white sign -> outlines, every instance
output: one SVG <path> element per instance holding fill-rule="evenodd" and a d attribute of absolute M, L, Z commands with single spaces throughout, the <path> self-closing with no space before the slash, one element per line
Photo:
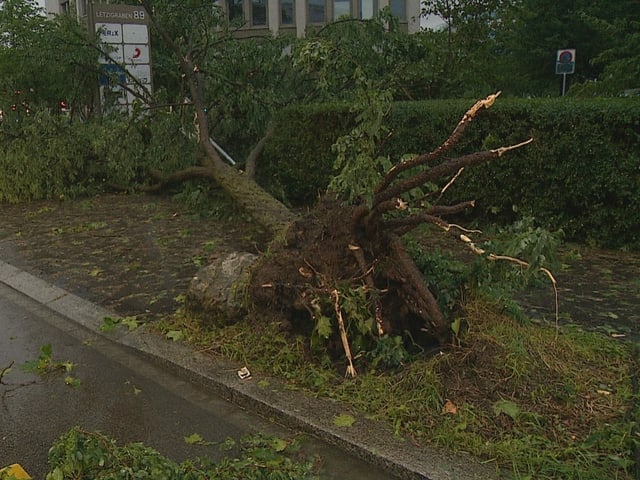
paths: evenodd
<path fill-rule="evenodd" d="M 124 43 L 141 44 L 145 44 L 149 42 L 148 29 L 147 25 L 129 24 L 123 24 L 123 39 Z"/>
<path fill-rule="evenodd" d="M 151 85 L 151 70 L 149 64 L 142 64 L 138 65 L 135 64 L 127 66 L 127 70 L 131 76 L 131 77 L 135 78 L 138 82 L 144 85 Z M 136 82 L 132 79 L 128 77 L 127 82 L 129 84 L 135 84 Z"/>
<path fill-rule="evenodd" d="M 99 33 L 101 41 L 105 43 L 122 43 L 122 24 L 105 23 L 95 24 L 95 31 Z"/>
<path fill-rule="evenodd" d="M 121 61 L 127 64 L 149 64 L 149 49 L 148 45 L 138 44 L 124 44 L 124 53 L 123 58 Z"/>
<path fill-rule="evenodd" d="M 105 53 L 99 57 L 99 61 L 102 65 L 102 73 L 100 81 L 101 98 L 104 105 L 118 109 L 120 104 L 130 111 L 135 99 L 146 98 L 151 91 L 152 83 L 151 56 L 149 43 L 148 16 L 144 8 L 137 6 L 114 4 L 92 4 L 92 22 L 94 26 L 94 31 L 98 32 L 100 39 L 105 46 Z"/>

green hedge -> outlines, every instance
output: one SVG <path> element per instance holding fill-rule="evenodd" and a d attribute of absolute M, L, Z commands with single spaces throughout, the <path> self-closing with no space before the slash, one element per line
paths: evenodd
<path fill-rule="evenodd" d="M 349 112 L 349 106 L 345 104 L 314 104 L 307 106 L 295 106 L 280 112 L 274 121 L 276 126 L 272 137 L 265 147 L 257 174 L 257 179 L 267 190 L 290 206 L 296 207 L 312 205 L 325 189 L 333 173 L 334 156 L 331 151 L 331 145 L 342 135 L 351 129 L 354 115 Z"/>
<path fill-rule="evenodd" d="M 557 98 L 553 99 L 500 99 L 470 126 L 456 153 L 461 153 L 516 143 L 533 136 L 534 143 L 489 164 L 468 170 L 448 192 L 449 201 L 474 198 L 477 202 L 472 216 L 483 221 L 507 223 L 521 216 L 533 216 L 550 229 L 562 228 L 570 240 L 589 241 L 611 247 L 640 247 L 636 234 L 640 226 L 640 98 L 592 99 Z M 308 204 L 325 188 L 332 172 L 331 144 L 348 129 L 352 118 L 346 106 L 296 108 L 283 113 L 278 120 L 277 135 L 267 148 L 267 183 L 272 187 L 277 184 L 288 201 L 295 205 Z M 474 101 L 455 101 L 396 103 L 387 122 L 394 133 L 384 147 L 394 161 L 404 154 L 429 151 L 438 146 L 451 132 L 465 111 Z"/>
<path fill-rule="evenodd" d="M 180 131 L 180 118 L 176 115 L 160 114 L 151 119 L 140 121 L 119 117 L 115 118 L 94 119 L 89 122 L 72 122 L 66 117 L 39 110 L 30 116 L 6 114 L 0 130 L 0 202 L 18 202 L 38 199 L 70 197 L 97 193 L 115 187 L 134 190 L 139 185 L 149 182 L 148 170 L 152 168 L 168 172 L 187 166 L 192 162 L 198 150 L 196 143 L 187 139 Z"/>

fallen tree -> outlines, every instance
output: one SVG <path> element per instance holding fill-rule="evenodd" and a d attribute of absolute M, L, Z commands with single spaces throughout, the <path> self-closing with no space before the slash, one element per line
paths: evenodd
<path fill-rule="evenodd" d="M 345 310 L 354 313 L 353 300 L 355 292 L 363 308 L 370 313 L 369 333 L 380 336 L 403 332 L 424 332 L 442 344 L 449 342 L 452 334 L 450 322 L 442 312 L 434 295 L 403 244 L 402 237 L 425 223 L 434 225 L 466 241 L 465 229 L 443 219 L 473 206 L 473 200 L 446 206 L 438 202 L 445 192 L 465 168 L 487 162 L 530 142 L 465 155 L 442 162 L 442 158 L 458 143 L 467 127 L 481 111 L 490 107 L 499 94 L 494 94 L 474 104 L 462 118 L 449 138 L 436 150 L 398 163 L 386 172 L 375 189 L 371 202 L 362 201 L 357 204 L 341 202 L 333 195 L 327 194 L 311 212 L 290 226 L 283 237 L 272 244 L 268 255 L 263 258 L 253 272 L 249 296 L 259 311 L 269 313 L 275 321 L 287 320 L 296 328 L 328 338 L 338 332 L 349 363 L 348 374 L 355 374 L 343 317 Z M 410 192 L 440 181 L 446 184 L 426 197 L 410 199 Z"/>
<path fill-rule="evenodd" d="M 271 244 L 268 252 L 259 259 L 241 285 L 225 280 L 227 287 L 221 302 L 204 301 L 217 317 L 238 318 L 237 300 L 239 296 L 247 299 L 246 307 L 254 318 L 279 323 L 287 329 L 324 339 L 334 351 L 339 345 L 344 350 L 348 363 L 347 374 L 355 375 L 348 333 L 344 317 L 359 318 L 359 333 L 370 337 L 396 335 L 406 332 L 419 332 L 443 345 L 452 339 L 451 321 L 443 314 L 433 293 L 405 247 L 402 238 L 423 224 L 432 224 L 449 234 L 453 242 L 463 241 L 477 254 L 485 254 L 468 237 L 468 230 L 444 219 L 473 206 L 473 200 L 445 206 L 441 202 L 445 193 L 466 168 L 493 160 L 512 150 L 530 143 L 531 139 L 518 144 L 469 154 L 441 161 L 459 142 L 470 123 L 496 100 L 498 93 L 477 102 L 467 111 L 449 137 L 435 150 L 397 163 L 384 174 L 375 188 L 370 201 L 348 202 L 340 200 L 334 191 L 326 194 L 310 212 L 282 228 Z M 489 260 L 507 260 L 526 266 L 526 262 L 513 258 L 488 255 Z M 444 185 L 416 198 L 411 198 L 415 191 L 424 192 L 437 183 Z M 227 268 L 222 264 L 208 280 L 213 286 L 216 277 Z"/>
<path fill-rule="evenodd" d="M 215 149 L 210 139 L 209 118 L 203 95 L 204 81 L 192 48 L 182 48 L 151 15 L 152 23 L 179 60 L 181 71 L 188 87 L 195 114 L 198 139 L 204 153 L 199 165 L 165 177 L 159 185 L 196 176 L 214 181 L 257 221 L 273 233 L 274 239 L 268 251 L 252 269 L 248 285 L 231 285 L 247 293 L 247 306 L 255 317 L 280 323 L 342 347 L 349 363 L 347 373 L 355 375 L 345 320 L 358 319 L 358 330 L 362 335 L 383 337 L 405 331 L 420 332 L 444 345 L 451 339 L 451 326 L 404 245 L 402 237 L 424 224 L 435 225 L 450 233 L 465 233 L 464 229 L 443 219 L 473 206 L 472 200 L 452 205 L 441 204 L 444 194 L 465 168 L 488 162 L 530 142 L 448 158 L 470 124 L 482 111 L 491 107 L 499 93 L 476 102 L 464 115 L 449 137 L 434 151 L 399 161 L 385 171 L 368 172 L 378 181 L 371 191 L 360 191 L 358 197 L 339 198 L 339 192 L 331 191 L 307 214 L 300 219 L 273 197 L 260 188 L 251 177 L 226 164 Z M 380 137 L 382 109 L 376 107 L 376 101 L 389 102 L 389 93 L 371 94 L 369 81 L 356 75 L 354 79 L 358 86 L 356 92 L 364 109 L 349 145 L 359 148 L 361 162 L 368 163 Z M 260 141 L 251 154 L 253 162 L 264 141 Z M 349 168 L 349 160 L 343 157 L 343 169 Z M 309 51 L 323 45 L 309 44 Z M 238 305 L 233 305 L 235 318 Z"/>

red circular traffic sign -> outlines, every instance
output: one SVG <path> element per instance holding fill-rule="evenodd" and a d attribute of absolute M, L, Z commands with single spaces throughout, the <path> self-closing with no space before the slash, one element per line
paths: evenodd
<path fill-rule="evenodd" d="M 558 61 L 561 63 L 569 63 L 573 61 L 573 51 L 569 50 L 563 50 L 565 51 L 560 51 L 558 54 Z"/>

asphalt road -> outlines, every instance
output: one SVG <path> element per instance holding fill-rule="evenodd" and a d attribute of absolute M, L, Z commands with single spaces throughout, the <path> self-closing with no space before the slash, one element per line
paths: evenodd
<path fill-rule="evenodd" d="M 177 461 L 199 457 L 219 458 L 224 454 L 217 445 L 202 446 L 186 444 L 184 437 L 196 433 L 209 442 L 222 442 L 229 437 L 237 439 L 248 433 L 262 432 L 288 438 L 296 433 L 220 399 L 203 389 L 179 378 L 147 360 L 135 352 L 91 332 L 0 283 L 0 371 L 13 363 L 11 371 L 4 375 L 0 387 L 0 466 L 20 462 L 35 479 L 43 478 L 48 469 L 47 452 L 52 443 L 64 432 L 76 425 L 88 430 L 100 431 L 122 442 L 141 441 Z M 323 460 L 326 478 L 373 479 L 392 479 L 388 474 L 318 440 L 306 437 L 303 449 L 310 454 L 319 454 Z M 53 361 L 74 363 L 71 372 L 54 372 L 43 377 L 23 371 L 18 365 L 38 358 L 42 345 L 51 344 Z M 64 382 L 68 374 L 80 382 L 78 386 L 69 386 Z"/>

